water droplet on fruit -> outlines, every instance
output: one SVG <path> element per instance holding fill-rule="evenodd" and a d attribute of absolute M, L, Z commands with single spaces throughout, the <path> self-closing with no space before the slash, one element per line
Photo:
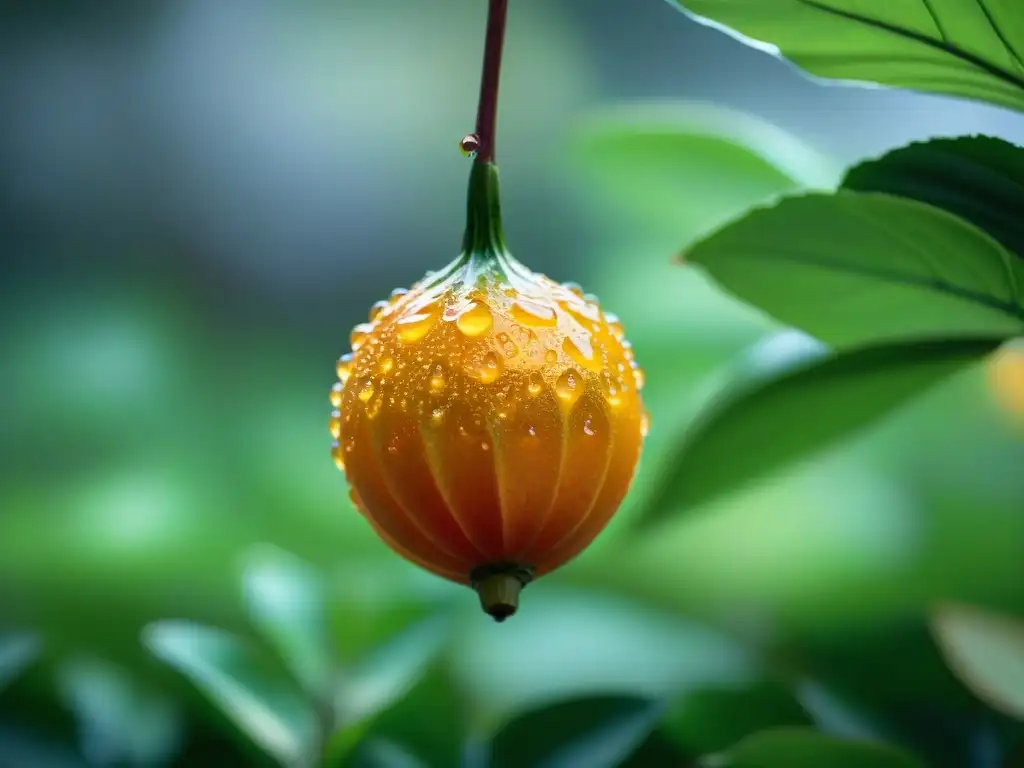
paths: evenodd
<path fill-rule="evenodd" d="M 514 357 L 518 354 L 519 350 L 518 346 L 514 343 L 508 334 L 503 332 L 496 335 L 496 339 L 500 345 L 505 356 L 510 359 Z"/>
<path fill-rule="evenodd" d="M 609 377 L 603 380 L 603 389 L 605 398 L 611 407 L 618 407 L 621 403 L 621 398 L 619 390 L 614 381 Z"/>
<path fill-rule="evenodd" d="M 557 380 L 555 384 L 555 391 L 559 398 L 568 404 L 574 403 L 582 394 L 582 378 L 577 370 L 570 368 L 564 372 Z"/>
<path fill-rule="evenodd" d="M 428 382 L 429 389 L 432 394 L 441 394 L 445 389 L 447 385 L 441 366 L 436 366 Z"/>
<path fill-rule="evenodd" d="M 379 369 L 380 373 L 385 375 L 391 372 L 394 368 L 394 360 L 390 357 L 383 357 L 379 364 Z M 385 384 L 382 380 L 381 385 Z"/>
<path fill-rule="evenodd" d="M 331 454 L 338 469 L 344 472 L 345 468 L 344 457 L 343 452 L 339 443 L 335 441 L 331 446 Z"/>
<path fill-rule="evenodd" d="M 390 302 L 382 300 L 374 303 L 371 307 L 368 314 L 369 319 L 371 322 L 377 319 L 381 314 L 385 310 L 390 306 Z"/>
<path fill-rule="evenodd" d="M 499 378 L 503 368 L 502 362 L 493 352 L 489 352 L 485 356 L 477 372 L 479 378 L 481 382 L 487 384 L 492 383 Z"/>
<path fill-rule="evenodd" d="M 374 388 L 371 380 L 367 379 L 362 384 L 359 390 L 358 395 L 359 400 L 364 403 L 368 402 L 374 396 Z"/>
<path fill-rule="evenodd" d="M 444 409 L 440 408 L 434 408 L 431 414 L 431 421 L 434 426 L 438 426 L 443 422 L 445 413 Z"/>
<path fill-rule="evenodd" d="M 490 330 L 493 324 L 493 319 L 491 311 L 484 303 L 474 301 L 457 317 L 456 324 L 459 330 L 467 337 L 476 338 L 484 335 Z"/>
<path fill-rule="evenodd" d="M 535 396 L 539 395 L 543 390 L 543 380 L 539 373 L 533 371 L 528 378 L 527 390 L 530 395 Z"/>
<path fill-rule="evenodd" d="M 353 357 L 350 353 L 342 356 L 336 363 L 336 371 L 338 379 L 343 383 L 347 381 L 351 373 L 351 370 Z"/>
<path fill-rule="evenodd" d="M 558 355 L 556 351 L 552 349 L 548 349 L 545 353 L 544 360 L 548 365 L 552 365 L 556 363 L 558 359 Z"/>
<path fill-rule="evenodd" d="M 422 340 L 437 322 L 438 316 L 437 311 L 428 311 L 432 308 L 425 308 L 425 310 L 403 317 L 397 321 L 396 326 L 399 340 L 405 343 L 414 343 Z"/>
<path fill-rule="evenodd" d="M 596 433 L 592 426 L 592 419 L 588 418 L 584 420 L 583 430 L 585 435 L 590 436 L 594 436 Z"/>
<path fill-rule="evenodd" d="M 350 343 L 353 350 L 358 350 L 365 340 L 372 328 L 368 323 L 360 323 L 353 327 L 350 334 Z"/>
<path fill-rule="evenodd" d="M 524 326 L 539 327 L 553 327 L 557 322 L 555 311 L 549 306 L 527 299 L 521 298 L 512 304 L 511 313 L 513 318 Z"/>
<path fill-rule="evenodd" d="M 574 282 L 566 282 L 562 284 L 562 288 L 567 290 L 574 294 L 578 297 L 582 298 L 584 296 L 584 292 L 581 286 Z"/>
<path fill-rule="evenodd" d="M 476 133 L 469 133 L 462 138 L 459 143 L 460 152 L 466 157 L 474 156 L 479 149 L 480 144 L 479 139 Z"/>
<path fill-rule="evenodd" d="M 390 293 L 389 303 L 393 304 L 409 293 L 409 290 L 405 288 L 396 288 Z"/>
<path fill-rule="evenodd" d="M 649 433 L 650 427 L 650 415 L 648 411 L 644 411 L 641 417 L 640 429 L 642 437 L 647 437 Z"/>
<path fill-rule="evenodd" d="M 633 372 L 634 376 L 635 385 L 638 390 L 642 389 L 645 385 L 646 377 L 643 369 L 636 365 Z"/>
<path fill-rule="evenodd" d="M 329 423 L 329 430 L 330 434 L 334 439 L 338 439 L 341 431 L 342 423 L 341 411 L 336 409 L 331 412 Z"/>
<path fill-rule="evenodd" d="M 340 407 L 342 400 L 342 396 L 343 386 L 341 382 L 337 382 L 331 387 L 330 398 L 330 402 L 332 406 L 336 408 Z"/>

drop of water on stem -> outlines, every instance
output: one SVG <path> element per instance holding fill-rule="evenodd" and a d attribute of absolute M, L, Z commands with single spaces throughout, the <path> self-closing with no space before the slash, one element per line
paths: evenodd
<path fill-rule="evenodd" d="M 476 133 L 469 133 L 462 138 L 459 143 L 460 150 L 463 155 L 469 157 L 473 157 L 479 149 L 480 143 L 479 138 Z"/>

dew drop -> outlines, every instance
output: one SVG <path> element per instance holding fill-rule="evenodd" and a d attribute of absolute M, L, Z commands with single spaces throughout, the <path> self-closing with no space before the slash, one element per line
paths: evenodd
<path fill-rule="evenodd" d="M 477 338 L 487 333 L 493 325 L 493 318 L 490 310 L 483 302 L 473 302 L 456 318 L 456 324 L 459 330 L 466 336 L 472 338 Z"/>
<path fill-rule="evenodd" d="M 636 390 L 641 390 L 644 386 L 646 381 L 646 377 L 643 369 L 638 366 L 633 371 Z"/>
<path fill-rule="evenodd" d="M 360 323 L 353 327 L 350 334 L 350 343 L 353 350 L 358 350 L 365 341 L 372 328 L 373 327 L 366 323 Z"/>
<path fill-rule="evenodd" d="M 609 377 L 603 380 L 603 390 L 605 398 L 611 407 L 618 407 L 621 403 L 621 398 L 619 390 L 614 381 Z"/>
<path fill-rule="evenodd" d="M 351 373 L 352 365 L 353 355 L 349 353 L 342 356 L 336 363 L 336 372 L 339 380 L 343 383 L 347 381 Z"/>
<path fill-rule="evenodd" d="M 376 320 L 381 314 L 385 310 L 390 306 L 390 302 L 382 300 L 374 303 L 371 307 L 368 314 L 369 319 L 371 322 Z"/>
<path fill-rule="evenodd" d="M 343 384 L 340 382 L 336 382 L 332 387 L 330 393 L 330 403 L 335 408 L 340 408 L 342 400 Z"/>
<path fill-rule="evenodd" d="M 512 304 L 511 313 L 513 318 L 523 325 L 531 327 L 554 327 L 558 321 L 554 309 L 541 303 L 520 297 Z"/>
<path fill-rule="evenodd" d="M 367 379 L 363 383 L 358 393 L 359 400 L 364 403 L 368 402 L 374 396 L 374 388 L 371 380 Z"/>
<path fill-rule="evenodd" d="M 476 133 L 469 133 L 462 138 L 459 143 L 460 152 L 465 156 L 469 157 L 474 156 L 479 149 L 480 143 L 479 138 Z"/>
<path fill-rule="evenodd" d="M 481 381 L 486 384 L 493 383 L 501 374 L 503 367 L 501 360 L 492 352 L 489 352 L 484 358 L 478 370 L 478 376 Z"/>
<path fill-rule="evenodd" d="M 368 404 L 366 410 L 367 416 L 371 419 L 375 418 L 380 413 L 382 406 L 382 397 L 377 397 Z"/>
<path fill-rule="evenodd" d="M 385 375 L 389 373 L 393 370 L 395 365 L 394 360 L 390 357 L 385 357 L 381 359 L 379 365 L 379 369 L 380 373 Z"/>
<path fill-rule="evenodd" d="M 543 390 L 543 380 L 540 374 L 536 372 L 532 372 L 529 377 L 527 386 L 527 390 L 530 395 L 535 396 L 539 395 Z"/>
<path fill-rule="evenodd" d="M 496 338 L 502 349 L 505 356 L 510 359 L 516 356 L 519 351 L 518 347 L 508 334 L 503 332 L 498 334 Z"/>
<path fill-rule="evenodd" d="M 562 288 L 567 290 L 574 294 L 578 297 L 582 298 L 584 296 L 584 292 L 581 286 L 574 282 L 566 282 L 562 284 Z"/>
<path fill-rule="evenodd" d="M 436 366 L 432 375 L 429 380 L 428 385 L 430 392 L 435 395 L 440 394 L 444 391 L 447 385 L 447 382 L 444 376 L 442 366 Z"/>
<path fill-rule="evenodd" d="M 331 436 L 336 440 L 339 438 L 342 425 L 342 418 L 340 410 L 335 409 L 331 413 L 329 423 L 329 431 Z"/>
<path fill-rule="evenodd" d="M 597 305 L 600 303 L 598 298 L 595 294 L 589 293 L 585 293 L 583 296 L 584 301 L 590 304 Z"/>
<path fill-rule="evenodd" d="M 438 319 L 437 307 L 427 307 L 422 311 L 399 319 L 396 325 L 399 340 L 405 343 L 414 343 L 423 339 L 435 325 Z"/>
<path fill-rule="evenodd" d="M 530 436 L 535 437 L 537 436 L 537 432 L 535 427 L 531 425 L 532 426 L 529 426 L 527 431 Z"/>
<path fill-rule="evenodd" d="M 338 469 L 341 471 L 345 471 L 344 455 L 339 443 L 336 441 L 332 443 L 331 450 L 331 454 Z"/>
<path fill-rule="evenodd" d="M 592 426 L 592 419 L 588 418 L 584 420 L 583 430 L 585 435 L 590 436 L 594 436 L 596 433 Z"/>
<path fill-rule="evenodd" d="M 431 422 L 435 427 L 443 423 L 445 413 L 444 409 L 440 408 L 434 408 L 431 414 Z"/>
<path fill-rule="evenodd" d="M 568 404 L 574 403 L 582 394 L 582 378 L 577 370 L 570 368 L 564 372 L 557 380 L 555 384 L 555 391 L 559 398 Z"/>
<path fill-rule="evenodd" d="M 570 337 L 566 337 L 563 342 L 562 348 L 565 353 L 583 367 L 598 373 L 601 369 L 601 361 L 595 354 L 590 342 L 584 339 L 574 340 Z"/>
<path fill-rule="evenodd" d="M 409 290 L 404 288 L 396 288 L 390 293 L 389 303 L 393 304 L 409 293 Z"/>
<path fill-rule="evenodd" d="M 486 441 L 482 441 L 480 445 L 481 449 L 486 452 L 490 450 L 490 446 Z"/>
<path fill-rule="evenodd" d="M 650 428 L 650 415 L 648 411 L 644 411 L 641 417 L 641 421 L 640 426 L 641 436 L 645 438 L 648 436 Z"/>
<path fill-rule="evenodd" d="M 544 360 L 548 365 L 552 365 L 558 361 L 558 355 L 556 351 L 552 349 L 548 349 L 545 353 Z"/>

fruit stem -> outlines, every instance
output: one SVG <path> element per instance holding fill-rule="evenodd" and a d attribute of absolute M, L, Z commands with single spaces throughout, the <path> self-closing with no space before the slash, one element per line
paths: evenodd
<path fill-rule="evenodd" d="M 510 563 L 479 568 L 471 576 L 471 582 L 479 596 L 482 610 L 500 624 L 517 611 L 520 593 L 525 585 L 533 579 L 530 570 Z"/>
<path fill-rule="evenodd" d="M 495 159 L 495 142 L 500 70 L 506 25 L 508 0 L 489 0 L 489 7 L 476 127 L 476 134 L 479 143 L 475 163 L 481 165 L 493 163 Z"/>
<path fill-rule="evenodd" d="M 498 169 L 493 163 L 483 163 L 475 162 L 472 166 L 469 183 L 467 206 L 467 219 L 463 245 L 463 254 L 469 258 L 475 258 L 481 262 L 495 262 L 498 256 L 506 251 L 502 226 Z"/>

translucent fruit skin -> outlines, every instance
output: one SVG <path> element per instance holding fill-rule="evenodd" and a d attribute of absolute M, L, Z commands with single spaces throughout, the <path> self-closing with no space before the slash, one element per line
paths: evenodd
<path fill-rule="evenodd" d="M 509 563 L 529 568 L 535 577 L 550 572 L 579 554 L 609 522 L 630 486 L 646 431 L 646 415 L 640 398 L 643 376 L 615 316 L 601 312 L 594 298 L 529 271 L 506 253 L 495 259 L 464 258 L 410 289 L 374 306 L 369 323 L 357 325 L 352 334 L 353 353 L 338 362 L 339 385 L 332 389 L 334 456 L 350 482 L 352 500 L 380 536 L 397 554 L 437 575 L 467 585 L 478 568 Z"/>

